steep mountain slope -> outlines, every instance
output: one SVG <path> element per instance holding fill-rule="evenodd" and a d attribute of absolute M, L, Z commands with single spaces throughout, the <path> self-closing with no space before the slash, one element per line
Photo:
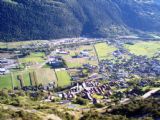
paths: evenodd
<path fill-rule="evenodd" d="M 67 37 L 87 36 L 98 37 L 103 37 L 128 34 L 132 31 L 160 32 L 160 5 L 158 0 L 0 0 L 0 40 L 16 40 L 39 39 L 49 39 Z"/>
<path fill-rule="evenodd" d="M 116 0 L 117 3 L 122 12 L 122 18 L 124 22 L 128 27 L 139 30 L 153 32 L 160 32 L 160 21 L 159 23 L 160 17 L 160 4 L 159 6 L 160 1 L 156 0 Z"/>

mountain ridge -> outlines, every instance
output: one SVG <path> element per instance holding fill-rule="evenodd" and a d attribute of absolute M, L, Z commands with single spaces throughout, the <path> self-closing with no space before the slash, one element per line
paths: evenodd
<path fill-rule="evenodd" d="M 0 19 L 1 19 L 0 26 L 0 39 L 6 41 L 22 40 L 41 39 L 50 39 L 68 37 L 77 37 L 81 36 L 98 37 L 113 37 L 117 35 L 128 35 L 134 33 L 134 31 L 143 32 L 154 32 L 159 33 L 160 29 L 160 14 L 159 9 L 160 11 L 160 6 L 159 1 L 155 0 L 94 0 L 35 0 L 2 0 L 0 3 L 0 12 L 1 10 Z"/>

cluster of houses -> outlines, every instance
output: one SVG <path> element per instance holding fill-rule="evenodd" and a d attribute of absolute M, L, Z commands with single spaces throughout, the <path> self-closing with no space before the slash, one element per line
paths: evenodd
<path fill-rule="evenodd" d="M 49 41 L 41 42 L 37 42 L 39 41 L 35 42 L 31 42 L 30 44 L 22 45 L 20 46 L 19 50 L 23 50 L 21 49 L 26 50 L 33 50 L 34 51 L 40 49 L 49 48 Z"/>
<path fill-rule="evenodd" d="M 80 53 L 76 55 L 72 56 L 72 58 L 84 58 L 84 57 L 88 58 L 90 55 L 88 51 L 82 50 L 84 51 L 80 51 Z"/>
<path fill-rule="evenodd" d="M 0 75 L 4 75 L 10 72 L 8 71 L 10 70 L 6 70 L 5 68 L 0 68 Z"/>
<path fill-rule="evenodd" d="M 93 42 L 97 41 L 100 39 L 89 38 L 85 38 L 81 37 L 79 38 L 65 38 L 56 40 L 50 41 L 50 45 L 53 46 L 61 46 L 70 45 L 85 44 L 89 44 Z"/>
<path fill-rule="evenodd" d="M 87 77 L 85 81 L 81 82 L 81 83 L 77 81 L 77 85 L 71 88 L 66 91 L 58 93 L 59 97 L 70 100 L 71 99 L 75 98 L 77 95 L 92 101 L 94 101 L 97 99 L 93 97 L 93 94 L 103 96 L 104 100 L 106 97 L 106 99 L 114 93 L 118 96 L 135 96 L 143 94 L 143 92 L 137 89 L 131 89 L 131 90 L 127 92 L 117 91 L 118 90 L 114 91 L 110 88 L 114 87 L 118 89 L 123 89 L 123 88 L 127 89 L 130 85 L 131 84 L 125 80 L 130 79 L 132 79 L 134 75 L 135 76 L 139 76 L 140 79 L 138 84 L 140 87 L 144 87 L 149 85 L 153 83 L 152 82 L 147 80 L 149 76 L 150 77 L 157 78 L 160 74 L 160 61 L 157 61 L 159 60 L 153 58 L 149 58 L 145 56 L 136 56 L 131 54 L 129 59 L 128 57 L 128 59 L 118 56 L 124 53 L 128 53 L 127 52 L 122 50 L 120 51 L 114 51 L 114 53 L 112 53 L 118 57 L 115 61 L 110 60 L 106 60 L 100 61 L 99 66 L 94 66 L 89 64 L 85 64 L 84 63 L 83 68 L 88 70 L 89 73 L 93 73 L 93 74 Z M 108 84 L 99 81 L 103 81 L 104 80 L 108 80 Z M 99 71 L 97 72 L 94 71 Z"/>
<path fill-rule="evenodd" d="M 56 49 L 55 53 L 56 51 L 56 54 L 67 54 L 65 55 L 69 54 L 69 51 L 66 51 L 62 49 Z"/>
<path fill-rule="evenodd" d="M 91 73 L 95 71 L 96 69 L 97 71 L 98 66 L 89 64 L 83 64 L 83 68 L 86 69 Z"/>
<path fill-rule="evenodd" d="M 0 75 L 3 75 L 9 73 L 9 70 L 17 67 L 17 62 L 15 60 L 3 58 L 1 59 L 0 60 Z"/>
<path fill-rule="evenodd" d="M 96 94 L 97 95 L 104 96 L 102 97 L 106 98 L 111 95 L 112 95 L 112 93 L 111 88 L 107 85 L 109 84 L 102 84 L 97 81 L 90 80 L 86 80 L 88 81 L 85 81 L 81 83 L 77 83 L 77 85 L 71 88 L 66 92 L 62 92 L 58 94 L 60 98 L 61 97 L 63 99 L 72 99 L 76 97 L 78 95 L 79 95 L 84 98 L 87 99 L 92 100 L 90 101 L 95 101 L 96 97 L 95 99 L 92 95 Z"/>
<path fill-rule="evenodd" d="M 64 62 L 61 56 L 50 56 L 48 59 L 47 63 L 53 68 L 63 68 L 64 66 Z"/>
<path fill-rule="evenodd" d="M 144 56 L 133 56 L 129 59 L 118 58 L 118 62 L 114 62 L 107 60 L 105 60 L 101 61 L 99 71 L 99 73 L 109 73 L 106 76 L 108 75 L 108 79 L 112 80 L 113 79 L 117 80 L 121 79 L 130 78 L 131 75 L 137 75 L 141 77 L 145 77 L 149 76 L 152 77 L 156 77 L 160 75 L 160 61 L 157 60 L 152 58 L 148 58 Z"/>
<path fill-rule="evenodd" d="M 49 83 L 45 85 L 41 86 L 43 85 L 33 86 L 22 86 L 22 88 L 21 89 L 25 91 L 35 91 L 35 92 L 40 90 L 49 91 L 53 90 L 55 88 L 56 84 L 55 82 L 50 82 L 52 83 Z M 18 90 L 20 88 L 16 88 L 15 86 L 14 90 Z"/>
<path fill-rule="evenodd" d="M 119 57 L 118 62 L 108 61 L 110 60 L 104 60 L 100 62 L 100 64 L 99 73 L 104 75 L 110 82 L 109 83 L 110 85 L 117 84 L 115 85 L 119 88 L 126 88 L 129 86 L 130 86 L 126 80 L 127 79 L 131 79 L 135 76 L 138 76 L 140 79 L 138 84 L 142 87 L 147 86 L 152 84 L 153 86 L 154 82 L 155 81 L 150 81 L 147 79 L 152 78 L 157 79 L 160 75 L 160 61 L 159 61 L 156 59 L 152 58 L 148 58 L 145 56 L 134 56 L 136 55 L 132 56 L 131 57 L 130 59 L 126 59 L 120 58 Z M 156 86 L 158 85 L 157 83 Z"/>

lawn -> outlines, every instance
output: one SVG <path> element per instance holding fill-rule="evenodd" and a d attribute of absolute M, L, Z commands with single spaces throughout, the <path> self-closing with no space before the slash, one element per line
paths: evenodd
<path fill-rule="evenodd" d="M 44 60 L 45 54 L 43 52 L 40 52 L 36 53 L 32 53 L 24 58 L 21 58 L 20 61 L 22 63 L 30 63 L 28 62 L 35 63 L 39 63 L 44 62 Z"/>
<path fill-rule="evenodd" d="M 8 75 L 0 76 L 0 89 L 5 88 L 12 89 L 12 85 L 11 76 L 9 73 Z"/>
<path fill-rule="evenodd" d="M 58 80 L 58 85 L 59 87 L 63 87 L 67 86 L 71 84 L 71 78 L 66 70 L 57 70 L 56 72 Z"/>
<path fill-rule="evenodd" d="M 132 54 L 139 55 L 145 55 L 149 57 L 153 57 L 156 52 L 160 51 L 160 42 L 158 41 L 148 41 L 150 42 L 146 41 L 148 42 L 138 42 L 133 45 L 128 45 L 127 43 L 124 47 L 128 49 Z"/>
<path fill-rule="evenodd" d="M 97 53 L 100 60 L 107 59 L 112 59 L 113 58 L 112 53 L 113 52 L 117 49 L 114 47 L 114 46 L 106 44 L 107 43 L 97 43 L 96 45 L 95 43 L 95 48 Z"/>

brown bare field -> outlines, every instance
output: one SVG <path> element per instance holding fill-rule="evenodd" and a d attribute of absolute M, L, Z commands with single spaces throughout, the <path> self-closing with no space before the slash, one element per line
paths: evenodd
<path fill-rule="evenodd" d="M 0 58 L 12 58 L 16 55 L 15 54 L 5 53 L 0 53 Z"/>
<path fill-rule="evenodd" d="M 57 85 L 57 81 L 56 76 L 54 70 L 47 68 L 40 68 L 42 69 L 37 69 L 36 68 L 35 73 L 37 77 L 37 80 L 38 84 L 42 84 L 45 85 L 49 83 L 55 82 Z"/>

